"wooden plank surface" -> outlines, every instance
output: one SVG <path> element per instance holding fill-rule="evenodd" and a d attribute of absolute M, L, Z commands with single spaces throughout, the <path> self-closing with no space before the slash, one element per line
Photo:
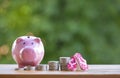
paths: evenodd
<path fill-rule="evenodd" d="M 101 77 L 106 78 L 120 78 L 120 65 L 89 65 L 89 70 L 85 71 L 34 71 L 36 70 L 26 71 L 22 70 L 16 71 L 13 69 L 17 68 L 17 65 L 13 64 L 0 64 L 0 78 L 74 78 L 72 77 L 81 78 L 103 78 Z"/>

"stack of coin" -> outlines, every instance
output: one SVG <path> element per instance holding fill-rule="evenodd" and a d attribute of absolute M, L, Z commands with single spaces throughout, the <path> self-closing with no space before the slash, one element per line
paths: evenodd
<path fill-rule="evenodd" d="M 23 69 L 29 71 L 34 69 L 35 68 L 31 66 L 29 65 L 27 66 Z"/>
<path fill-rule="evenodd" d="M 68 71 L 67 65 L 70 59 L 70 57 L 61 57 L 59 58 L 60 62 L 60 67 L 61 71 Z"/>
<path fill-rule="evenodd" d="M 35 70 L 40 71 L 47 71 L 48 69 L 48 65 L 46 64 L 39 64 L 41 65 L 37 65 L 35 68 Z"/>
<path fill-rule="evenodd" d="M 52 71 L 58 71 L 59 69 L 59 61 L 50 61 L 48 62 L 49 68 L 49 70 Z"/>

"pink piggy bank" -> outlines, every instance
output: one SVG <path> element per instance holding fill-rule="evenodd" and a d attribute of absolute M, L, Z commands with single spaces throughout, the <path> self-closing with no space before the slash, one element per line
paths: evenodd
<path fill-rule="evenodd" d="M 19 68 L 22 68 L 29 65 L 31 66 L 35 66 L 39 64 L 42 60 L 44 56 L 44 47 L 42 42 L 40 38 L 32 36 L 20 36 L 22 37 L 18 37 L 14 42 L 12 46 L 12 54 L 13 58 L 16 62 L 17 63 Z"/>

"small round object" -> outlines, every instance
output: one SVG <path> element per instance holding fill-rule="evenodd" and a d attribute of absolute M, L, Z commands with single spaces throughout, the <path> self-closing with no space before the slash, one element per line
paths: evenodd
<path fill-rule="evenodd" d="M 61 57 L 59 58 L 60 62 L 60 67 L 61 71 L 68 71 L 67 64 L 69 63 L 70 57 Z"/>
<path fill-rule="evenodd" d="M 30 66 L 27 66 L 23 69 L 27 71 L 33 70 L 33 67 L 29 65 Z"/>
<path fill-rule="evenodd" d="M 23 68 L 15 68 L 16 71 L 21 70 L 23 70 Z"/>
<path fill-rule="evenodd" d="M 48 62 L 49 68 L 49 70 L 52 71 L 58 71 L 59 69 L 59 61 L 50 61 Z"/>
<path fill-rule="evenodd" d="M 48 69 L 48 65 L 44 64 L 39 64 L 41 65 L 37 65 L 35 68 L 35 70 L 40 71 L 47 71 Z"/>
<path fill-rule="evenodd" d="M 64 64 L 69 62 L 70 58 L 71 57 L 61 57 L 60 58 L 59 57 L 60 63 Z"/>

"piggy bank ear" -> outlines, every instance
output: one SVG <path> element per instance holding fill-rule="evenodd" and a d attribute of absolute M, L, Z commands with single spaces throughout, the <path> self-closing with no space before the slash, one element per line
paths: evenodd
<path fill-rule="evenodd" d="M 40 43 L 41 39 L 40 41 L 40 38 L 37 38 L 33 40 L 36 41 L 34 42 Z"/>
<path fill-rule="evenodd" d="M 23 39 L 19 38 L 16 40 L 16 43 L 19 43 L 23 41 Z"/>

